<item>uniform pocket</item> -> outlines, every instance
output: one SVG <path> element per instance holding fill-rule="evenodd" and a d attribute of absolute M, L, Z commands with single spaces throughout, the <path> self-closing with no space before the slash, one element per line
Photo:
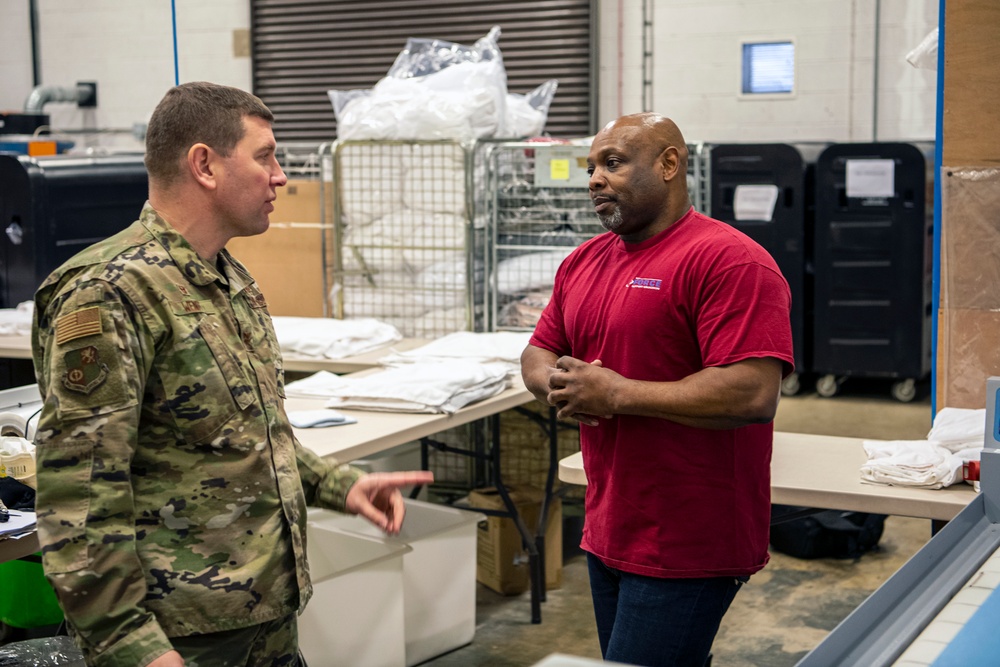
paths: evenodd
<path fill-rule="evenodd" d="M 71 572 L 88 566 L 87 520 L 90 508 L 90 495 L 94 445 L 91 441 L 70 440 L 54 445 L 40 444 L 36 450 L 38 477 L 38 486 L 36 498 L 36 509 L 38 513 L 38 529 L 43 545 L 42 554 L 45 571 L 51 573 Z"/>
<path fill-rule="evenodd" d="M 210 319 L 206 319 L 199 324 L 198 331 L 204 339 L 223 374 L 232 396 L 240 410 L 244 410 L 255 402 L 255 389 L 248 381 L 242 367 L 229 346 L 218 331 L 218 323 Z"/>
<path fill-rule="evenodd" d="M 244 374 L 217 332 L 218 320 L 214 317 L 206 317 L 198 320 L 185 318 L 175 321 L 175 340 L 173 349 L 166 353 L 157 368 L 164 391 L 164 405 L 171 415 L 181 438 L 190 444 L 202 442 L 212 437 L 252 402 L 251 392 L 246 391 L 247 385 Z"/>

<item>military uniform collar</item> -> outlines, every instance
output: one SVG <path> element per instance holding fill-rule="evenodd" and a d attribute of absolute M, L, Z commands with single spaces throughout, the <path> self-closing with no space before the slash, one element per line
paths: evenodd
<path fill-rule="evenodd" d="M 168 253 L 176 265 L 187 279 L 192 283 L 199 286 L 207 285 L 219 280 L 226 282 L 225 278 L 213 264 L 201 258 L 187 240 L 159 215 L 149 202 L 146 202 L 140 216 L 140 222 L 157 241 Z"/>

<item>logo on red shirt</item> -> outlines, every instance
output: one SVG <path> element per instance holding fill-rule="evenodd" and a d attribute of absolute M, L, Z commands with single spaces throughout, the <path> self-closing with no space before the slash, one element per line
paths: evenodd
<path fill-rule="evenodd" d="M 662 279 L 655 279 L 635 277 L 625 287 L 635 288 L 660 290 L 662 282 Z"/>

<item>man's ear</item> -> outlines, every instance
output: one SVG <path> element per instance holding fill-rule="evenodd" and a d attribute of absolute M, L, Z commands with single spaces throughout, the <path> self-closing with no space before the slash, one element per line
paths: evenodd
<path fill-rule="evenodd" d="M 189 148 L 186 158 L 187 168 L 195 180 L 207 189 L 214 190 L 217 186 L 217 155 L 208 145 L 201 143 L 196 143 Z"/>
<path fill-rule="evenodd" d="M 679 170 L 680 160 L 679 149 L 675 146 L 669 146 L 659 155 L 660 164 L 663 170 L 663 177 L 664 181 L 669 181 L 675 178 Z"/>

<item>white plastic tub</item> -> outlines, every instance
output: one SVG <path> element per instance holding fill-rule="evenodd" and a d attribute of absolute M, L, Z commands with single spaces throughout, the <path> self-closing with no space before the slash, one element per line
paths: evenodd
<path fill-rule="evenodd" d="M 403 544 L 412 548 L 403 558 L 403 578 L 405 653 L 406 665 L 409 667 L 472 642 L 475 633 L 477 524 L 486 518 L 482 514 L 437 504 L 407 499 L 404 523 L 399 536 L 389 537 L 365 520 L 357 517 L 332 514 L 323 524 L 349 533 L 378 538 L 387 544 Z"/>
<path fill-rule="evenodd" d="M 403 556 L 412 549 L 403 542 L 393 543 L 335 529 L 328 521 L 344 515 L 316 509 L 309 514 L 307 545 L 314 595 L 298 621 L 300 647 L 309 667 L 332 667 L 346 665 L 354 667 L 400 667 L 405 664 L 403 587 Z"/>

